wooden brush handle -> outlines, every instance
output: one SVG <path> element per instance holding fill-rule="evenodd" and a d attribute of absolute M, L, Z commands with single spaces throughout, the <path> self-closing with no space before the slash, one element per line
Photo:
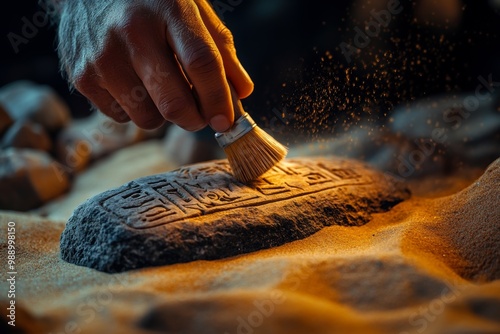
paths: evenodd
<path fill-rule="evenodd" d="M 221 133 L 216 133 L 215 137 L 221 147 L 224 148 L 230 145 L 252 130 L 256 125 L 252 118 L 244 110 L 242 105 L 232 84 L 228 82 L 231 90 L 231 94 L 234 112 L 234 122 L 232 126 L 228 131 Z"/>
<path fill-rule="evenodd" d="M 231 94 L 234 112 L 234 120 L 236 120 L 246 113 L 239 99 L 235 89 L 234 88 L 232 84 L 228 80 L 228 86 L 229 84 Z"/>

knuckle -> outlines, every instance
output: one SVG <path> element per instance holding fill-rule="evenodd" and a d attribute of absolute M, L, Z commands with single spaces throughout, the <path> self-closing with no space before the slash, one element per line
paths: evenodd
<path fill-rule="evenodd" d="M 150 25 L 147 21 L 150 15 L 147 9 L 140 6 L 135 6 L 130 8 L 129 12 L 121 22 L 115 29 L 124 41 L 128 43 L 136 43 L 141 42 L 144 38 L 144 29 Z"/>
<path fill-rule="evenodd" d="M 189 105 L 185 98 L 178 96 L 170 97 L 165 98 L 159 103 L 159 107 L 164 118 L 169 121 L 174 122 L 181 120 L 185 117 Z"/>
<path fill-rule="evenodd" d="M 116 58 L 118 50 L 115 43 L 109 43 L 101 52 L 95 55 L 94 65 L 95 65 L 97 71 L 102 71 L 104 72 L 109 70 L 107 69 L 113 68 L 110 66 L 116 63 Z"/>
<path fill-rule="evenodd" d="M 193 71 L 204 73 L 210 72 L 218 69 L 222 67 L 220 54 L 216 47 L 203 43 L 203 45 L 194 48 L 192 52 L 189 52 L 189 57 L 187 61 L 187 68 L 188 72 Z"/>
<path fill-rule="evenodd" d="M 91 95 L 96 91 L 96 87 L 98 86 L 94 76 L 87 71 L 83 71 L 85 72 L 79 74 L 75 74 L 72 79 L 73 85 L 79 92 L 86 96 Z"/>
<path fill-rule="evenodd" d="M 227 47 L 234 49 L 234 39 L 233 35 L 229 29 L 222 23 L 221 22 L 217 28 L 217 29 L 221 42 Z"/>
<path fill-rule="evenodd" d="M 132 23 L 127 23 L 120 28 L 120 33 L 122 37 L 126 43 L 130 43 L 132 44 L 139 40 L 140 36 L 139 32 L 136 25 Z"/>

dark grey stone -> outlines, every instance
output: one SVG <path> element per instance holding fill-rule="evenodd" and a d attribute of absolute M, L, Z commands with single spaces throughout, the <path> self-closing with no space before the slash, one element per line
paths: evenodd
<path fill-rule="evenodd" d="M 329 225 L 359 226 L 369 222 L 371 213 L 385 211 L 410 196 L 410 192 L 403 183 L 370 168 L 360 162 L 348 160 L 304 158 L 285 160 L 252 184 L 244 185 L 232 177 L 226 159 L 188 166 L 163 174 L 149 176 L 132 181 L 116 189 L 110 190 L 91 198 L 79 206 L 70 218 L 61 237 L 61 257 L 68 262 L 107 272 L 118 272 L 145 267 L 201 260 L 218 259 L 281 245 L 288 242 L 306 237 Z"/>
<path fill-rule="evenodd" d="M 83 170 L 92 162 L 117 150 L 145 140 L 162 137 L 165 132 L 165 127 L 161 127 L 155 130 L 145 130 L 138 127 L 133 122 L 125 123 L 118 123 L 100 112 L 96 111 L 90 116 L 72 121 L 70 125 L 63 129 L 57 136 L 56 149 L 56 155 L 59 161 L 67 168 L 75 172 L 79 172 Z"/>
<path fill-rule="evenodd" d="M 20 80 L 8 84 L 0 88 L 0 101 L 10 116 L 15 121 L 28 119 L 35 123 L 42 125 L 48 132 L 54 132 L 63 128 L 68 125 L 71 119 L 69 108 L 66 104 L 52 87 L 45 85 L 40 85 L 30 81 Z"/>
<path fill-rule="evenodd" d="M 62 167 L 47 153 L 39 150 L 9 148 L 4 150 L 0 150 L 0 209 L 8 210 L 25 211 L 34 209 L 47 202 L 61 195 L 69 189 L 70 183 L 68 176 L 61 172 Z"/>

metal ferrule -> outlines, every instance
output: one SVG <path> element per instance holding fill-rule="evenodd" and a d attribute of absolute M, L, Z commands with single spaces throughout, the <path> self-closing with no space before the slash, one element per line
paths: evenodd
<path fill-rule="evenodd" d="M 248 113 L 245 113 L 235 121 L 231 129 L 225 132 L 217 133 L 215 135 L 216 140 L 221 148 L 225 148 L 236 141 L 242 137 L 254 128 L 256 124 L 253 120 Z"/>

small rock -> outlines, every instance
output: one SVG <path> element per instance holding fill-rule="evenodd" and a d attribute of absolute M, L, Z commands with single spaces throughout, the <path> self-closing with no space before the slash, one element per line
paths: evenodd
<path fill-rule="evenodd" d="M 56 162 L 46 153 L 38 150 L 9 148 L 0 152 L 0 209 L 23 211 L 33 209 L 64 193 L 69 187 L 70 184 L 66 173 L 63 173 L 60 165 Z"/>
<path fill-rule="evenodd" d="M 166 131 L 164 127 L 153 130 L 146 130 L 138 128 L 134 123 L 118 123 L 99 112 L 95 112 L 91 116 L 73 121 L 70 125 L 61 132 L 58 137 L 57 148 L 57 158 L 63 165 L 77 172 L 81 171 L 92 161 L 104 156 L 121 148 L 149 139 L 162 137 Z"/>
<path fill-rule="evenodd" d="M 16 81 L 0 88 L 0 103 L 2 103 L 12 119 L 16 120 L 28 119 L 43 126 L 47 131 L 52 132 L 56 131 L 66 126 L 69 122 L 71 117 L 69 109 L 67 105 L 52 88 L 46 85 L 39 85 L 33 82 L 27 81 Z"/>
<path fill-rule="evenodd" d="M 419 151 L 418 155 L 426 155 L 425 159 L 430 167 L 432 159 L 438 155 L 446 156 L 448 160 L 452 159 L 456 162 L 464 163 L 472 166 L 485 167 L 500 156 L 500 114 L 496 108 L 496 97 L 492 95 L 478 98 L 473 93 L 458 96 L 429 98 L 395 110 L 393 117 L 394 121 L 391 126 L 391 130 L 396 134 L 401 136 L 401 140 L 412 143 L 413 147 L 409 154 Z M 428 144 L 429 150 L 422 146 L 424 142 Z"/>
<path fill-rule="evenodd" d="M 12 119 L 3 106 L 0 103 L 0 138 L 7 129 L 13 124 L 13 120 Z"/>
<path fill-rule="evenodd" d="M 68 262 L 108 272 L 119 272 L 138 268 L 199 260 L 218 259 L 281 245 L 288 242 L 306 237 L 330 225 L 359 226 L 368 223 L 371 213 L 386 211 L 398 203 L 408 198 L 410 194 L 405 185 L 356 161 L 331 159 L 293 159 L 283 161 L 258 180 L 248 185 L 242 184 L 231 175 L 227 160 L 220 160 L 188 166 L 166 173 L 139 178 L 120 187 L 97 195 L 79 206 L 70 218 L 61 237 L 61 257 Z"/>
<path fill-rule="evenodd" d="M 52 143 L 50 137 L 42 126 L 26 120 L 17 122 L 7 130 L 1 141 L 1 147 L 4 148 L 12 147 L 19 148 L 30 148 L 48 152 L 52 147 Z"/>
<path fill-rule="evenodd" d="M 85 169 L 92 159 L 92 145 L 86 140 L 81 138 L 73 137 L 71 131 L 72 133 L 71 126 L 64 130 L 59 136 L 57 141 L 56 152 L 57 160 L 69 170 L 73 173 L 77 173 Z M 66 131 L 67 129 L 71 130 Z"/>

